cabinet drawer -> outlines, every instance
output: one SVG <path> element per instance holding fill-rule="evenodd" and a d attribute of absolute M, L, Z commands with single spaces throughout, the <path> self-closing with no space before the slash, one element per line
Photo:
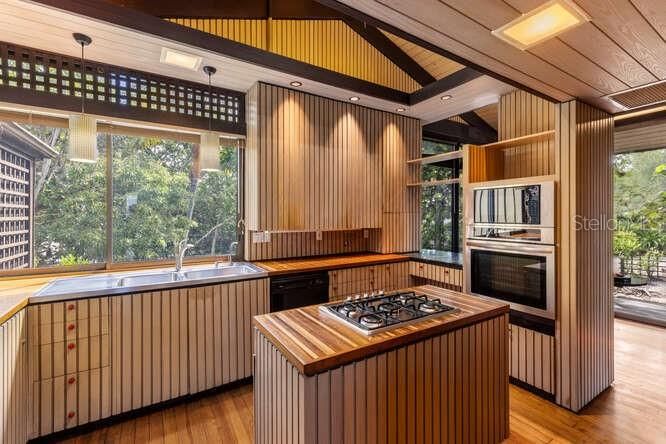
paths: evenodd
<path fill-rule="evenodd" d="M 32 372 L 35 381 L 51 379 L 67 374 L 100 368 L 110 365 L 110 340 L 108 334 L 89 337 L 32 346 L 38 349 L 32 355 L 39 361 L 35 363 L 36 371 Z"/>

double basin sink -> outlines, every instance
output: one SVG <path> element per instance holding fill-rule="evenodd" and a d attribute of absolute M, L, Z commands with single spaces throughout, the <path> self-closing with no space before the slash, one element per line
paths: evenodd
<path fill-rule="evenodd" d="M 62 278 L 54 280 L 35 294 L 33 302 L 43 302 L 59 299 L 64 296 L 68 298 L 97 296 L 174 287 L 259 278 L 267 276 L 266 271 L 252 264 L 240 262 L 227 265 L 203 268 L 191 268 L 177 272 L 170 270 L 162 270 L 139 273 L 118 273 L 93 276 Z"/>

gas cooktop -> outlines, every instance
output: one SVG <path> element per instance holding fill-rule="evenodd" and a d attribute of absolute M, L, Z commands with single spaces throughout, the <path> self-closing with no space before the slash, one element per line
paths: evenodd
<path fill-rule="evenodd" d="M 320 306 L 321 311 L 342 320 L 355 329 L 369 335 L 393 329 L 432 317 L 455 312 L 459 309 L 443 304 L 439 299 L 411 292 L 398 292 L 387 294 L 382 293 L 360 296 L 353 298 L 349 297 L 344 301 L 326 304 Z"/>

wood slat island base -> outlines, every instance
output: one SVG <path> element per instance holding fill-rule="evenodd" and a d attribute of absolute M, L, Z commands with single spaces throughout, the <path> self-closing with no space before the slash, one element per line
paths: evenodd
<path fill-rule="evenodd" d="M 255 317 L 255 368 L 254 391 L 256 443 L 341 443 L 500 442 L 508 436 L 509 407 L 508 402 L 508 307 L 451 291 L 426 286 L 415 288 L 420 292 L 439 297 L 446 303 L 460 308 L 460 312 L 368 337 L 354 331 L 312 307 Z M 291 332 L 290 343 L 277 343 L 280 335 L 275 328 Z M 295 359 L 301 351 L 309 353 L 310 359 Z M 359 354 L 358 348 L 368 349 L 367 355 Z M 341 358 L 336 363 L 330 359 L 334 354 Z M 282 353 L 289 346 L 294 353 Z M 327 363 L 329 369 L 315 363 Z M 315 336 L 320 342 L 314 346 Z"/>

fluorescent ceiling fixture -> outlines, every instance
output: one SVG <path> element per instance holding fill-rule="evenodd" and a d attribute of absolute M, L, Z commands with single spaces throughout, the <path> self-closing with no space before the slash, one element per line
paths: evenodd
<path fill-rule="evenodd" d="M 539 7 L 519 17 L 498 29 L 491 31 L 495 36 L 523 50 L 542 42 L 589 20 L 588 16 L 576 6 L 566 0 L 552 0 Z"/>
<path fill-rule="evenodd" d="M 197 71 L 202 63 L 202 57 L 163 47 L 161 52 L 160 61 L 162 63 L 187 69 Z"/>

